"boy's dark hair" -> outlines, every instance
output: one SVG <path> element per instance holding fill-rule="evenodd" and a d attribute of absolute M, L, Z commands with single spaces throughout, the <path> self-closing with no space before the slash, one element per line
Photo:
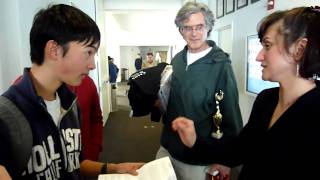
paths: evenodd
<path fill-rule="evenodd" d="M 148 52 L 147 55 L 148 56 L 153 56 L 153 53 L 152 52 Z"/>
<path fill-rule="evenodd" d="M 47 9 L 42 9 L 35 15 L 30 33 L 30 54 L 32 63 L 39 65 L 43 64 L 44 58 L 44 50 L 46 43 L 50 40 L 54 40 L 57 44 L 62 46 L 64 51 L 64 56 L 68 50 L 68 43 L 72 41 L 80 42 L 86 45 L 90 46 L 100 42 L 100 32 L 95 22 L 86 14 L 80 10 L 74 7 L 68 5 L 62 4 L 49 6 Z"/>

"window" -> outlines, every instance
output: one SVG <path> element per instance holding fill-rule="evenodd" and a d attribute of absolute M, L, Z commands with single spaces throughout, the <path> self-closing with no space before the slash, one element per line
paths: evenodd
<path fill-rule="evenodd" d="M 257 35 L 251 35 L 247 37 L 247 52 L 246 73 L 246 92 L 250 93 L 251 94 L 257 94 L 261 92 L 263 90 L 268 88 L 277 87 L 278 83 L 277 82 L 273 82 L 267 81 L 262 80 L 262 67 L 260 66 L 260 62 L 256 62 L 256 57 L 258 53 L 262 48 L 262 46 Z"/>

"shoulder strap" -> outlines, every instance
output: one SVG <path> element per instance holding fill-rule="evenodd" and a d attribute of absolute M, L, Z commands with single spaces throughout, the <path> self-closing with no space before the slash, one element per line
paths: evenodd
<path fill-rule="evenodd" d="M 6 167 L 12 177 L 19 176 L 23 173 L 23 171 L 27 166 L 28 161 L 31 155 L 32 148 L 33 142 L 32 131 L 28 121 L 20 110 L 16 106 L 13 102 L 4 96 L 0 96 L 0 120 L 1 130 L 5 130 L 8 134 L 6 135 L 8 139 L 6 140 L 9 142 L 8 147 L 11 151 L 10 157 L 8 157 L 9 163 Z"/>

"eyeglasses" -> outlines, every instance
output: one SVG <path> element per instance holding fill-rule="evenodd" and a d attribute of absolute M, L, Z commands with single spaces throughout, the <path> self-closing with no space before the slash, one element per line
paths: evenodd
<path fill-rule="evenodd" d="M 182 29 L 180 29 L 182 33 L 189 33 L 193 31 L 194 30 L 197 32 L 203 32 L 206 27 L 204 24 L 198 24 L 200 25 L 190 26 L 184 26 L 180 28 Z"/>

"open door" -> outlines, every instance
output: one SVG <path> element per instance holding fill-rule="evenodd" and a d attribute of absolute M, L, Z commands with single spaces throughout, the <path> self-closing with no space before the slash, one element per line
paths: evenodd
<path fill-rule="evenodd" d="M 109 80 L 109 73 L 107 55 L 106 50 L 105 29 L 106 25 L 105 24 L 105 12 L 103 9 L 103 0 L 96 0 L 96 23 L 97 23 L 100 30 L 101 36 L 101 40 L 99 49 L 98 54 L 97 62 L 98 64 L 97 66 L 99 74 L 99 92 L 101 109 L 103 114 L 103 124 L 105 125 L 111 111 L 111 86 Z"/>

